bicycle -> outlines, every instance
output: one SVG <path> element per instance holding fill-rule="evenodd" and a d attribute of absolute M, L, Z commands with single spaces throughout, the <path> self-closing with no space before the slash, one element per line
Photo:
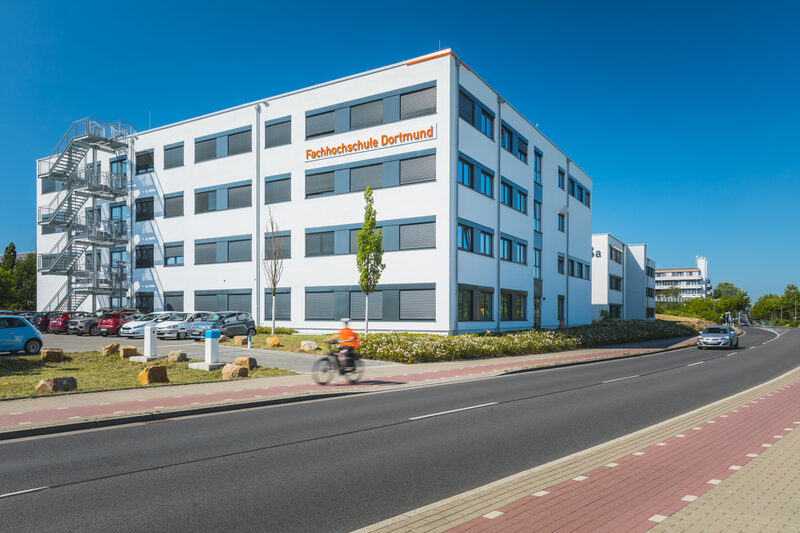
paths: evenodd
<path fill-rule="evenodd" d="M 351 351 L 347 363 L 344 368 L 340 368 L 338 362 L 338 356 L 337 343 L 328 343 L 331 348 L 325 356 L 315 362 L 312 368 L 312 377 L 317 384 L 325 385 L 331 382 L 334 378 L 337 372 L 346 378 L 349 382 L 354 383 L 358 381 L 363 377 L 365 369 L 364 364 L 359 354 L 355 351 Z"/>

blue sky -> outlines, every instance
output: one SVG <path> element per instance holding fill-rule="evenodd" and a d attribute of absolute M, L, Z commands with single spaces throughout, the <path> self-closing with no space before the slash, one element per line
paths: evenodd
<path fill-rule="evenodd" d="M 72 121 L 85 116 L 132 122 L 139 130 L 168 123 L 428 53 L 448 46 L 593 177 L 593 232 L 608 232 L 628 243 L 645 242 L 659 267 L 692 266 L 695 254 L 708 256 L 712 282 L 732 281 L 754 296 L 781 291 L 787 283 L 798 282 L 797 207 L 800 196 L 800 36 L 800 2 L 599 2 L 433 3 L 429 2 L 377 3 L 222 3 L 139 2 L 135 4 L 6 1 L 0 19 L 0 144 L 4 165 L 0 173 L 4 194 L 0 195 L 0 246 L 13 239 L 21 251 L 35 249 L 35 159 L 50 153 Z"/>

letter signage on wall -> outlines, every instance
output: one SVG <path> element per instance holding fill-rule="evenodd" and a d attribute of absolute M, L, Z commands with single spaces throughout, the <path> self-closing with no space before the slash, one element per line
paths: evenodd
<path fill-rule="evenodd" d="M 437 135 L 437 125 L 433 124 L 427 128 L 418 129 L 407 131 L 394 131 L 387 133 L 332 145 L 325 145 L 314 148 L 307 148 L 306 153 L 306 162 L 332 158 L 361 152 L 372 151 L 395 146 L 411 144 L 436 139 Z"/>

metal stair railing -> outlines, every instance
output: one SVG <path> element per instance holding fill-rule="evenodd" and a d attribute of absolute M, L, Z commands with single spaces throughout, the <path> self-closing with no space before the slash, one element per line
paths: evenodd
<path fill-rule="evenodd" d="M 76 216 L 67 230 L 51 249 L 48 254 L 39 254 L 37 264 L 38 270 L 46 274 L 68 274 L 89 246 L 95 245 L 103 247 L 108 247 L 127 242 L 127 222 L 120 220 L 97 221 L 92 217 Z"/>
<path fill-rule="evenodd" d="M 127 193 L 128 180 L 125 175 L 102 171 L 92 168 L 83 168 L 73 173 L 67 182 L 67 188 L 61 190 L 47 206 L 39 206 L 38 211 L 38 223 L 42 225 L 55 224 L 60 226 L 69 225 L 88 199 L 93 196 L 106 199 L 114 199 Z"/>

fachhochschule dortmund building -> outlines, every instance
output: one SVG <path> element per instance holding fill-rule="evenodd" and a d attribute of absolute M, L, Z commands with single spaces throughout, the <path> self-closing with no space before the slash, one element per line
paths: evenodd
<path fill-rule="evenodd" d="M 333 330 L 341 316 L 363 321 L 365 301 L 359 290 L 354 238 L 363 220 L 363 189 L 372 187 L 383 239 L 385 270 L 369 303 L 370 323 L 375 330 L 459 332 L 585 324 L 591 321 L 591 178 L 451 52 L 447 50 L 315 86 L 141 132 L 124 122 L 106 123 L 88 118 L 74 123 L 51 156 L 37 160 L 38 308 L 44 310 L 133 305 L 143 310 L 239 310 L 251 312 L 259 324 L 270 322 L 272 306 L 262 259 L 272 235 L 267 232 L 270 211 L 279 228 L 276 237 L 285 263 L 276 301 L 277 322 L 304 331 Z"/>

